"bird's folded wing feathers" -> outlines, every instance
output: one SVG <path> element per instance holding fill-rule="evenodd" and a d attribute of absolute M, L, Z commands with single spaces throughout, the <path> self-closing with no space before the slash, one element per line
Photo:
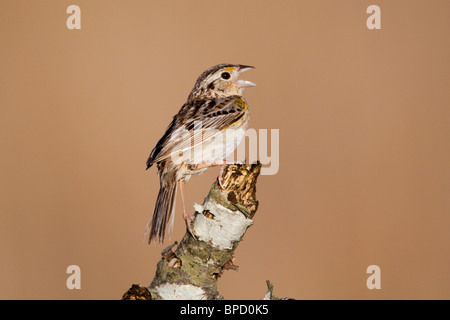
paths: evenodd
<path fill-rule="evenodd" d="M 247 105 L 244 99 L 239 96 L 232 96 L 227 98 L 212 100 L 197 101 L 192 105 L 185 105 L 176 116 L 164 135 L 157 144 L 150 155 L 146 165 L 150 166 L 154 163 L 161 161 L 170 157 L 175 153 L 179 153 L 191 151 L 198 145 L 220 134 L 224 130 L 234 125 L 240 121 L 247 110 Z"/>

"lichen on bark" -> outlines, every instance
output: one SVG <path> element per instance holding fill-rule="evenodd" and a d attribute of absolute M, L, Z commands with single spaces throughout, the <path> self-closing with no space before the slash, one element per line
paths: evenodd
<path fill-rule="evenodd" d="M 156 273 L 153 280 L 148 289 L 151 294 L 152 299 L 206 299 L 210 300 L 223 299 L 217 289 L 217 280 L 225 270 L 238 268 L 233 264 L 235 250 L 250 225 L 258 207 L 258 202 L 256 198 L 256 181 L 261 169 L 260 162 L 253 164 L 237 164 L 227 165 L 223 171 L 221 184 L 214 182 L 203 204 L 195 206 L 196 210 L 195 216 L 191 223 L 193 235 L 187 232 L 178 245 L 175 244 L 163 250 L 161 259 L 158 263 Z"/>

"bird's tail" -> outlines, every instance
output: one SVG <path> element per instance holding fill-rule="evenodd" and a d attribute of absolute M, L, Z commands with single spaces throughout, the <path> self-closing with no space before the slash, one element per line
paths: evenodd
<path fill-rule="evenodd" d="M 163 242 L 164 240 L 167 224 L 169 221 L 169 233 L 171 233 L 173 227 L 174 217 L 177 186 L 176 180 L 172 179 L 166 180 L 161 177 L 161 183 L 160 188 L 155 207 L 152 218 L 148 223 L 146 229 L 146 234 L 149 234 L 148 244 L 150 244 L 152 240 L 158 238 L 160 242 Z"/>

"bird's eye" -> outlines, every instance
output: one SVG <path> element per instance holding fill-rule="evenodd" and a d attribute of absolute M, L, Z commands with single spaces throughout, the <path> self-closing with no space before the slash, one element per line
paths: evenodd
<path fill-rule="evenodd" d="M 221 75 L 222 78 L 226 80 L 230 79 L 231 76 L 229 72 L 223 72 Z"/>

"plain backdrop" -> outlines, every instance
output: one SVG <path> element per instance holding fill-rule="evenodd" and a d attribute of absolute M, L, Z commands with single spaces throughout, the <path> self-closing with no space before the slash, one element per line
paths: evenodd
<path fill-rule="evenodd" d="M 303 299 L 450 299 L 450 139 L 450 1 L 338 1 L 334 0 L 302 1 L 171 1 L 1 0 L 0 5 L 0 299 L 119 299 L 132 284 L 150 285 L 161 250 L 183 236 L 185 229 L 179 198 L 173 235 L 163 244 L 147 246 L 143 231 L 153 209 L 159 187 L 155 168 L 145 172 L 145 160 L 173 117 L 181 107 L 201 72 L 218 63 L 248 64 L 257 68 L 242 75 L 258 85 L 244 92 L 252 113 L 251 129 L 279 129 L 279 172 L 275 175 L 260 176 L 256 190 L 260 205 L 253 224 L 235 253 L 239 271 L 226 271 L 219 281 L 219 291 L 226 299 L 263 299 L 268 279 L 275 285 L 274 295 Z M 192 178 L 186 186 L 187 205 L 202 202 L 219 171 L 213 168 L 203 175 Z M 66 289 L 66 267 L 75 264 L 81 267 L 81 290 Z M 67 7 L 73 3 L 81 8 L 81 30 L 66 29 Z M 381 30 L 368 30 L 366 8 L 374 3 L 381 8 Z M 366 269 L 370 264 L 381 267 L 381 290 L 368 290 Z"/>

